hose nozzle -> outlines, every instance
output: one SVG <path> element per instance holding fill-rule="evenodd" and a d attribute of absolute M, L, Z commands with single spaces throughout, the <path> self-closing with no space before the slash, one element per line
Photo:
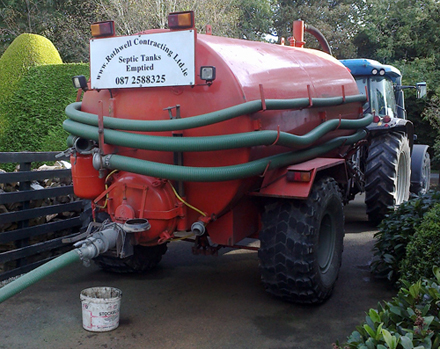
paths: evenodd
<path fill-rule="evenodd" d="M 115 247 L 117 242 L 118 237 L 120 233 L 120 230 L 116 224 L 114 226 L 103 230 L 93 234 L 86 239 L 78 242 L 73 245 L 78 248 L 76 250 L 84 264 L 84 265 L 89 266 L 90 264 L 90 260 L 107 251 Z"/>

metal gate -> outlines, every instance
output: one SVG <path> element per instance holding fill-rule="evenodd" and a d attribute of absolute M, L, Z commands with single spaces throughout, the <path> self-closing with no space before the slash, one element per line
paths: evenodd
<path fill-rule="evenodd" d="M 19 153 L 0 153 L 0 164 L 7 163 L 18 163 L 20 167 L 18 172 L 0 173 L 0 183 L 12 183 L 19 182 L 18 191 L 8 192 L 0 192 L 0 206 L 16 203 L 18 210 L 10 212 L 0 213 L 0 227 L 10 223 L 14 224 L 15 229 L 4 231 L 0 230 L 0 281 L 27 272 L 52 259 L 71 247 L 62 242 L 63 238 L 69 237 L 77 233 L 81 224 L 80 214 L 85 204 L 85 200 L 78 200 L 66 203 L 56 203 L 49 206 L 30 208 L 33 202 L 50 198 L 69 197 L 73 197 L 73 188 L 71 184 L 63 186 L 34 190 L 30 187 L 33 181 L 55 178 L 67 178 L 72 176 L 69 169 L 38 171 L 31 171 L 32 162 L 40 162 L 55 161 L 58 152 L 35 153 L 31 152 L 21 152 Z M 75 216 L 57 221 L 31 226 L 32 220 L 51 215 L 58 215 L 66 212 L 73 212 Z"/>

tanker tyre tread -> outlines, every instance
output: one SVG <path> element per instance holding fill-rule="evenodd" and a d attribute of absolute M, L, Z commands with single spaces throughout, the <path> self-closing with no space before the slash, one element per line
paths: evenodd
<path fill-rule="evenodd" d="M 375 225 L 379 224 L 389 211 L 390 207 L 395 207 L 408 200 L 410 191 L 410 180 L 411 166 L 409 142 L 405 134 L 394 132 L 380 135 L 372 139 L 371 144 L 368 150 L 368 156 L 366 161 L 365 182 L 365 201 L 367 208 L 367 213 L 369 221 Z"/>
<path fill-rule="evenodd" d="M 133 255 L 123 259 L 117 257 L 110 251 L 95 258 L 93 260 L 102 270 L 115 273 L 140 273 L 147 272 L 155 268 L 160 262 L 167 249 L 166 243 L 161 245 L 153 246 L 134 246 L 134 253 Z"/>
<path fill-rule="evenodd" d="M 322 303 L 331 296 L 336 281 L 338 277 L 342 259 L 344 231 L 344 216 L 342 200 L 338 185 L 334 179 L 327 177 L 319 180 L 315 183 L 307 201 L 277 199 L 267 205 L 262 216 L 263 227 L 260 234 L 261 246 L 258 253 L 260 264 L 261 279 L 267 292 L 275 296 L 290 302 L 309 304 Z"/>

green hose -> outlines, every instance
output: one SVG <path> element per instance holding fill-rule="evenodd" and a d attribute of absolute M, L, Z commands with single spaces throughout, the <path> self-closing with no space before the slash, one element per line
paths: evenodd
<path fill-rule="evenodd" d="M 330 131 L 338 129 L 360 129 L 371 123 L 372 119 L 371 115 L 355 120 L 341 120 L 333 119 L 323 123 L 305 135 L 301 136 L 271 130 L 207 137 L 165 137 L 135 134 L 118 131 L 113 129 L 143 132 L 158 132 L 184 130 L 213 124 L 262 110 L 262 100 L 255 100 L 214 112 L 182 119 L 160 120 L 130 120 L 107 117 L 103 116 L 105 143 L 139 149 L 182 152 L 189 151 L 209 151 L 269 145 L 274 143 L 291 148 L 310 145 Z M 185 167 L 153 162 L 119 155 L 108 155 L 103 157 L 102 162 L 103 166 L 110 169 L 118 169 L 145 175 L 173 180 L 205 182 L 224 181 L 255 176 L 268 170 L 307 160 L 324 154 L 344 144 L 352 144 L 365 137 L 365 131 L 359 131 L 352 136 L 336 138 L 324 144 L 305 150 L 285 153 L 237 165 L 221 167 Z M 63 125 L 64 129 L 74 135 L 87 139 L 98 141 L 98 115 L 81 112 L 81 102 L 70 104 L 65 110 L 71 120 L 66 120 Z M 354 96 L 310 99 L 304 98 L 285 100 L 264 100 L 267 110 L 276 110 L 299 109 L 310 107 L 325 107 L 357 102 L 364 102 L 366 98 L 363 94 Z M 68 143 L 74 142 L 70 136 Z"/>
<path fill-rule="evenodd" d="M 149 176 L 174 180 L 200 182 L 205 182 L 224 181 L 250 177 L 261 174 L 265 171 L 308 160 L 324 154 L 336 148 L 346 144 L 352 144 L 362 139 L 366 136 L 366 131 L 360 130 L 353 135 L 335 138 L 321 145 L 305 150 L 280 154 L 242 164 L 222 167 L 192 167 L 172 165 L 154 162 L 117 155 L 107 155 L 103 157 L 102 162 L 105 167 L 109 169 L 117 169 Z"/>
<path fill-rule="evenodd" d="M 321 124 L 307 134 L 302 136 L 294 135 L 289 133 L 272 130 L 267 130 L 218 136 L 196 137 L 166 137 L 136 134 L 107 129 L 104 130 L 104 137 L 105 143 L 115 145 L 140 149 L 164 151 L 180 151 L 184 152 L 203 151 L 211 151 L 268 145 L 275 144 L 292 148 L 299 146 L 306 146 L 315 142 L 329 132 L 338 129 L 357 129 L 364 128 L 372 122 L 373 116 L 368 114 L 361 119 L 351 120 L 341 120 L 335 119 L 329 120 Z M 99 140 L 98 127 L 83 124 L 70 120 L 65 120 L 63 126 L 66 131 L 76 136 L 97 141 Z M 73 144 L 73 140 L 69 138 L 68 143 Z"/>
<path fill-rule="evenodd" d="M 67 138 L 66 142 L 68 147 L 70 148 L 71 147 L 75 144 L 74 143 L 76 137 L 74 135 L 70 134 Z"/>
<path fill-rule="evenodd" d="M 104 116 L 103 119 L 105 128 L 134 131 L 147 132 L 153 132 L 172 131 L 189 129 L 213 124 L 234 118 L 240 116 L 257 112 L 263 110 L 263 104 L 261 100 L 255 100 L 217 111 L 205 114 L 180 119 L 162 120 L 130 120 L 114 118 Z M 356 102 L 365 102 L 366 98 L 363 94 L 345 97 L 317 98 L 310 99 L 308 98 L 303 98 L 283 100 L 265 100 L 266 110 L 276 110 L 299 109 L 306 108 L 311 105 L 314 107 L 324 107 L 333 106 Z M 80 123 L 94 126 L 98 126 L 98 115 L 84 112 L 81 111 L 81 102 L 76 102 L 67 106 L 65 110 L 67 116 L 71 119 Z"/>
<path fill-rule="evenodd" d="M 65 267 L 74 262 L 81 260 L 80 256 L 76 250 L 72 250 L 54 259 L 31 271 L 23 275 L 17 279 L 6 285 L 0 289 L 0 303 L 8 299 L 28 287 L 45 277 L 56 271 Z"/>

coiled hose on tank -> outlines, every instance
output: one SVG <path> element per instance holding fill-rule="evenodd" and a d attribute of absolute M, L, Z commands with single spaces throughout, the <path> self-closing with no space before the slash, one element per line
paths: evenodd
<path fill-rule="evenodd" d="M 210 125 L 240 116 L 257 112 L 263 109 L 263 102 L 259 99 L 214 112 L 182 119 L 160 120 L 131 120 L 103 117 L 105 143 L 115 145 L 148 150 L 189 152 L 211 151 L 276 144 L 290 148 L 311 145 L 329 132 L 338 129 L 360 130 L 372 122 L 372 114 L 356 120 L 334 119 L 324 122 L 308 133 L 302 136 L 271 130 L 217 136 L 195 137 L 164 137 L 129 133 L 115 130 L 150 132 L 175 131 Z M 171 165 L 117 155 L 109 155 L 97 160 L 96 167 L 124 170 L 140 174 L 180 181 L 224 181 L 249 177 L 261 174 L 266 170 L 300 162 L 319 156 L 345 144 L 352 144 L 365 137 L 365 131 L 358 131 L 354 135 L 336 138 L 321 145 L 305 150 L 284 153 L 242 164 L 222 167 L 191 167 Z M 98 141 L 98 115 L 81 112 L 81 102 L 70 104 L 66 109 L 66 113 L 70 120 L 66 120 L 63 125 L 65 130 L 78 137 Z M 366 98 L 363 94 L 354 96 L 323 98 L 304 98 L 284 100 L 265 100 L 267 110 L 299 109 L 309 107 L 327 107 L 356 102 L 363 102 Z M 72 146 L 73 138 L 68 137 L 68 145 Z"/>
<path fill-rule="evenodd" d="M 159 120 L 132 120 L 112 118 L 104 116 L 103 121 L 105 128 L 133 131 L 146 132 L 155 132 L 183 130 L 210 125 L 244 115 L 258 112 L 263 110 L 263 104 L 262 100 L 254 100 L 213 112 L 181 119 Z M 280 100 L 268 99 L 264 101 L 267 110 L 278 110 L 301 109 L 311 107 L 327 107 L 340 105 L 357 102 L 366 102 L 366 96 L 361 94 L 352 96 L 321 98 L 303 98 Z M 98 126 L 98 115 L 80 111 L 82 102 L 76 102 L 67 106 L 65 110 L 66 115 L 71 119 L 80 123 L 94 126 Z"/>
<path fill-rule="evenodd" d="M 353 135 L 335 138 L 321 145 L 306 150 L 290 152 L 268 157 L 242 164 L 222 167 L 193 167 L 173 165 L 159 163 L 118 155 L 107 155 L 103 157 L 101 162 L 105 168 L 112 169 L 116 169 L 161 178 L 165 178 L 171 180 L 175 180 L 201 182 L 214 182 L 231 180 L 250 177 L 264 173 L 265 170 L 272 170 L 280 167 L 305 161 L 317 157 L 343 145 L 353 144 L 366 137 L 366 131 L 360 130 Z"/>
<path fill-rule="evenodd" d="M 292 148 L 299 146 L 306 146 L 315 142 L 329 132 L 338 129 L 360 129 L 370 124 L 372 120 L 372 115 L 370 114 L 361 119 L 353 120 L 345 120 L 334 119 L 324 122 L 308 133 L 302 136 L 294 135 L 289 133 L 272 130 L 265 130 L 259 131 L 216 136 L 194 137 L 171 137 L 136 134 L 109 129 L 104 130 L 105 143 L 109 144 L 147 150 L 193 152 L 223 150 L 276 144 L 287 147 Z M 83 138 L 98 141 L 99 139 L 98 127 L 85 124 L 70 120 L 65 120 L 63 126 L 65 130 L 73 135 Z M 68 146 L 72 146 L 74 139 L 69 137 Z"/>

